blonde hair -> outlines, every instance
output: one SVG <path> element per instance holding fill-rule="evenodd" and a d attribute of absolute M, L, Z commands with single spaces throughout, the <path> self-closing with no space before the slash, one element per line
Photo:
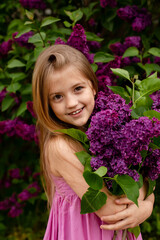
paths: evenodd
<path fill-rule="evenodd" d="M 53 193 L 51 174 L 50 174 L 46 151 L 47 147 L 47 143 L 50 138 L 55 136 L 59 133 L 55 133 L 54 130 L 71 127 L 65 123 L 60 121 L 55 115 L 51 109 L 49 103 L 49 81 L 49 76 L 51 73 L 54 77 L 54 72 L 62 70 L 65 66 L 71 66 L 75 67 L 78 71 L 91 81 L 92 85 L 96 92 L 98 92 L 98 85 L 96 76 L 92 69 L 90 64 L 86 58 L 81 52 L 74 48 L 67 45 L 54 45 L 47 48 L 40 54 L 36 62 L 35 67 L 33 72 L 32 83 L 33 104 L 34 108 L 37 118 L 37 129 L 39 132 L 40 154 L 41 156 L 41 168 L 45 181 L 45 188 L 50 204 Z"/>

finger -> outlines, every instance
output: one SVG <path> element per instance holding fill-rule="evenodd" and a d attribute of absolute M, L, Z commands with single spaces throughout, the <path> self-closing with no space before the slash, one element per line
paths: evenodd
<path fill-rule="evenodd" d="M 102 215 L 101 220 L 107 223 L 110 223 L 119 221 L 128 217 L 129 216 L 129 212 L 128 209 L 126 209 L 113 215 L 103 216 Z"/>
<path fill-rule="evenodd" d="M 115 203 L 119 205 L 124 205 L 124 204 L 128 205 L 129 204 L 133 204 L 133 202 L 127 198 L 125 197 L 123 198 L 119 198 L 115 200 Z"/>
<path fill-rule="evenodd" d="M 99 227 L 102 229 L 109 230 L 121 230 L 129 228 L 132 226 L 129 222 L 128 224 L 128 219 L 125 219 L 125 220 L 117 222 L 118 223 L 112 224 L 103 224 Z"/>

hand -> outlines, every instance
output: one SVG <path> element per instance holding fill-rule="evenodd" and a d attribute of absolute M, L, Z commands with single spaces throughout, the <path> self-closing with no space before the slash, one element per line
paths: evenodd
<path fill-rule="evenodd" d="M 143 222 L 151 215 L 153 208 L 154 198 L 154 194 L 152 194 L 149 196 L 144 200 L 139 199 L 138 201 L 138 205 L 139 207 L 127 198 L 122 198 L 115 200 L 116 204 L 121 205 L 127 204 L 128 206 L 127 208 L 122 211 L 117 213 L 113 215 L 108 216 L 104 216 L 100 219 L 103 221 L 107 223 L 108 224 L 105 224 L 101 225 L 101 229 L 112 230 L 120 230 L 130 228 L 137 226 Z"/>

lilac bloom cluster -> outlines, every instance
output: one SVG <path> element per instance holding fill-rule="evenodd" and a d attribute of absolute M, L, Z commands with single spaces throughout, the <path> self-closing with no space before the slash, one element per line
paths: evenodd
<path fill-rule="evenodd" d="M 31 31 L 28 32 L 23 34 L 19 37 L 17 39 L 16 37 L 18 33 L 18 32 L 13 33 L 12 37 L 13 37 L 14 42 L 15 42 L 21 47 L 26 47 L 28 49 L 34 49 L 35 46 L 31 43 L 28 43 L 29 38 L 32 36 L 33 36 L 33 32 Z"/>
<path fill-rule="evenodd" d="M 133 30 L 137 32 L 141 32 L 143 30 L 148 26 L 151 25 L 151 14 L 147 12 L 148 11 L 144 8 L 140 9 L 135 5 L 131 6 L 128 5 L 127 7 L 121 8 L 117 10 L 117 15 L 122 19 L 131 23 L 132 27 Z"/>
<path fill-rule="evenodd" d="M 5 41 L 0 44 L 0 58 L 5 57 L 7 56 L 9 51 L 12 50 L 12 40 L 10 39 L 7 41 Z"/>
<path fill-rule="evenodd" d="M 117 1 L 115 0 L 100 0 L 100 5 L 102 8 L 106 8 L 104 7 L 109 6 L 113 8 L 117 6 Z"/>
<path fill-rule="evenodd" d="M 55 42 L 55 44 L 66 44 L 73 47 L 77 49 L 83 53 L 86 57 L 90 63 L 93 63 L 93 59 L 94 55 L 89 53 L 89 48 L 87 43 L 87 39 L 86 37 L 84 28 L 79 24 L 76 24 L 73 29 L 73 31 L 70 36 L 67 42 L 68 43 L 66 43 L 62 40 L 59 37 Z"/>
<path fill-rule="evenodd" d="M 119 42 L 117 42 L 113 44 L 112 43 L 109 47 L 115 55 L 122 56 L 124 52 L 125 52 L 127 48 L 131 47 L 135 47 L 139 49 L 140 51 L 142 48 L 142 44 L 141 37 L 139 36 L 129 36 L 131 37 L 126 37 L 123 43 L 123 44 Z"/>
<path fill-rule="evenodd" d="M 153 110 L 160 112 L 160 90 L 158 91 L 157 91 L 151 95 L 150 96 L 152 99 L 153 100 L 152 109 Z"/>
<path fill-rule="evenodd" d="M 46 5 L 44 1 L 42 0 L 20 0 L 20 4 L 25 8 L 29 8 L 29 9 L 33 8 L 38 9 L 42 9 L 42 10 L 46 8 Z"/>
<path fill-rule="evenodd" d="M 145 150 L 150 151 L 149 145 L 153 138 L 160 135 L 160 122 L 156 119 L 152 120 L 146 117 L 141 117 L 138 119 L 131 119 L 131 111 L 129 105 L 125 104 L 125 100 L 118 95 L 114 94 L 107 96 L 102 92 L 100 92 L 96 101 L 95 109 L 92 117 L 90 126 L 86 133 L 88 138 L 90 141 L 90 152 L 94 155 L 91 160 L 91 165 L 94 170 L 98 169 L 101 166 L 105 166 L 108 170 L 107 174 L 109 177 L 113 177 L 117 174 L 121 175 L 126 174 L 132 177 L 137 182 L 139 178 L 138 170 L 140 165 L 142 165 L 143 169 L 147 169 L 147 174 L 145 175 L 153 180 L 157 179 L 157 177 L 160 173 L 160 150 L 152 150 L 143 163 L 143 160 L 140 151 Z M 154 157 L 156 154 L 158 157 Z"/>
<path fill-rule="evenodd" d="M 35 141 L 37 144 L 37 137 L 35 129 L 35 125 L 29 125 L 25 123 L 25 122 L 18 118 L 13 119 L 15 120 L 5 120 L 0 122 L 0 135 L 7 134 L 9 136 L 16 136 L 20 137 L 24 140 L 29 141 Z"/>
<path fill-rule="evenodd" d="M 28 101 L 27 104 L 27 110 L 31 113 L 32 117 L 36 118 L 36 115 L 33 109 L 33 102 L 32 101 Z"/>
<path fill-rule="evenodd" d="M 16 179 L 23 180 L 27 181 L 30 177 L 34 181 L 30 184 L 21 192 L 19 194 L 13 193 L 11 197 L 9 197 L 2 201 L 0 201 L 0 210 L 9 210 L 8 212 L 8 216 L 14 218 L 18 216 L 23 213 L 23 210 L 25 206 L 27 200 L 31 198 L 35 197 L 40 193 L 41 189 L 38 183 L 37 178 L 41 174 L 37 173 L 34 173 L 32 176 L 32 172 L 30 168 L 31 167 L 26 167 L 23 172 L 23 174 L 20 173 L 20 168 L 10 169 L 7 176 L 6 174 L 0 181 L 0 188 L 8 188 L 12 186 L 13 185 L 12 180 Z"/>

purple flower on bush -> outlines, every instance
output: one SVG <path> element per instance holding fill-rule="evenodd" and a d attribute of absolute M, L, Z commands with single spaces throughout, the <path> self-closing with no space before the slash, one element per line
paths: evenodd
<path fill-rule="evenodd" d="M 88 22 L 89 25 L 93 27 L 97 24 L 94 18 L 90 18 Z"/>
<path fill-rule="evenodd" d="M 18 202 L 16 202 L 15 205 L 14 205 L 11 207 L 9 213 L 8 211 L 8 216 L 13 218 L 18 217 L 21 213 L 22 215 L 23 210 L 23 206 Z"/>
<path fill-rule="evenodd" d="M 157 91 L 151 95 L 150 96 L 152 99 L 153 100 L 152 109 L 153 110 L 160 112 L 160 91 Z"/>
<path fill-rule="evenodd" d="M 87 40 L 84 29 L 80 24 L 76 24 L 73 29 L 73 31 L 67 42 L 67 44 L 77 49 L 83 53 L 89 61 L 91 63 L 93 63 L 93 57 L 89 52 L 89 48 L 87 44 Z"/>
<path fill-rule="evenodd" d="M 2 102 L 5 97 L 7 92 L 5 87 L 0 93 L 0 104 Z"/>
<path fill-rule="evenodd" d="M 21 178 L 20 173 L 20 169 L 18 168 L 14 168 L 16 169 L 10 169 L 9 171 L 9 175 L 11 178 L 12 179 L 17 179 Z"/>
<path fill-rule="evenodd" d="M 9 51 L 12 50 L 12 40 L 10 39 L 7 41 L 5 41 L 0 44 L 0 58 L 5 57 L 7 56 Z"/>
<path fill-rule="evenodd" d="M 33 102 L 32 101 L 28 101 L 27 104 L 27 108 L 28 110 L 35 119 L 36 117 L 36 116 L 33 109 Z"/>
<path fill-rule="evenodd" d="M 151 14 L 147 12 L 148 11 L 144 8 L 140 9 L 136 6 L 134 5 L 132 6 L 127 6 L 123 8 L 118 9 L 117 11 L 117 15 L 122 19 L 131 23 L 132 27 L 133 30 L 139 32 L 140 32 L 146 28 L 147 26 L 151 25 Z"/>
<path fill-rule="evenodd" d="M 26 33 L 25 33 L 20 36 L 21 37 L 16 38 L 16 36 L 18 33 L 19 32 L 15 32 L 12 36 L 13 36 L 13 40 L 20 46 L 22 47 L 26 47 L 28 49 L 33 49 L 35 47 L 32 43 L 28 43 L 29 38 L 32 36 L 33 36 L 33 32 L 31 31 Z"/>
<path fill-rule="evenodd" d="M 38 9 L 42 9 L 42 10 L 46 8 L 46 5 L 44 1 L 42 0 L 20 0 L 21 5 L 25 8 L 30 8 L 28 9 L 33 8 Z"/>
<path fill-rule="evenodd" d="M 113 8 L 117 6 L 117 1 L 115 0 L 100 0 L 100 5 L 102 8 L 106 8 L 104 7 L 109 6 Z"/>
<path fill-rule="evenodd" d="M 117 174 L 121 175 L 126 174 L 132 177 L 137 182 L 139 178 L 138 169 L 141 164 L 143 169 L 147 169 L 147 174 L 145 175 L 153 180 L 157 179 L 160 173 L 160 151 L 151 150 L 150 144 L 153 140 L 153 137 L 157 137 L 160 136 L 160 121 L 154 118 L 150 119 L 147 117 L 141 117 L 138 119 L 131 119 L 131 111 L 129 105 L 125 104 L 125 100 L 120 97 L 119 95 L 113 94 L 106 96 L 104 92 L 100 92 L 96 101 L 95 108 L 91 121 L 90 126 L 86 133 L 88 138 L 90 142 L 90 150 L 93 155 L 96 155 L 91 158 L 91 165 L 94 170 L 98 169 L 100 166 L 104 166 L 108 168 L 107 174 L 109 177 L 113 177 Z M 141 151 L 151 151 L 151 154 L 148 154 L 146 160 L 142 161 Z M 111 186 L 110 184 L 107 186 Z"/>

